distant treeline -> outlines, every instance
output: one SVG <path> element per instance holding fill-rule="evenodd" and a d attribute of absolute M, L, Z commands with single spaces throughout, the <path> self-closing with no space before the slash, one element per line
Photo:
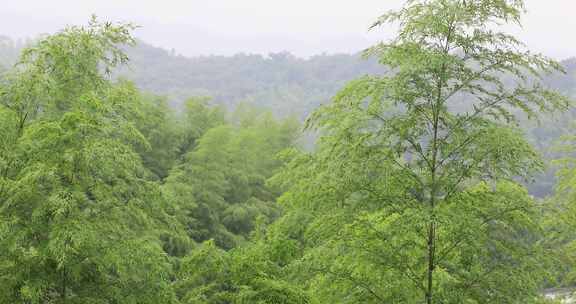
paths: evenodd
<path fill-rule="evenodd" d="M 387 70 L 373 58 L 364 58 L 359 54 L 316 55 L 306 59 L 293 56 L 289 53 L 272 53 L 266 56 L 250 54 L 239 54 L 232 56 L 214 56 L 186 57 L 165 49 L 152 46 L 140 40 L 136 46 L 125 48 L 130 62 L 115 72 L 115 77 L 125 78 L 134 82 L 139 89 L 158 95 L 166 96 L 168 104 L 179 111 L 184 108 L 184 101 L 190 96 L 209 97 L 211 104 L 224 106 L 229 109 L 233 109 L 240 104 L 248 104 L 272 111 L 278 117 L 298 117 L 302 120 L 322 104 L 327 104 L 336 93 L 346 82 L 364 75 L 383 74 Z M 528 122 L 523 123 L 523 128 L 534 145 L 550 160 L 556 155 L 552 148 L 562 134 L 572 127 L 572 119 L 574 114 L 570 112 L 559 118 L 543 116 L 540 123 Z M 558 73 L 546 76 L 544 82 L 554 88 L 570 96 L 576 96 L 576 58 L 570 58 L 560 62 L 566 73 Z M 536 178 L 536 182 L 529 184 L 529 188 L 532 194 L 542 197 L 551 193 L 555 182 L 554 167 L 550 166 L 547 172 Z M 5 67 L 13 64 L 25 43 L 4 38 L 0 44 L 0 61 Z"/>
<path fill-rule="evenodd" d="M 515 37 L 492 30 L 492 23 L 517 22 L 525 9 L 522 0 L 413 0 L 401 10 L 383 15 L 373 27 L 399 24 L 397 39 L 367 49 L 368 61 L 356 55 L 322 55 L 303 60 L 287 54 L 186 58 L 141 43 L 136 47 L 131 24 L 100 23 L 95 17 L 85 26 L 71 26 L 26 46 L 3 39 L 0 85 L 0 303 L 44 304 L 379 304 L 383 303 L 470 304 L 515 303 L 550 304 L 544 290 L 576 285 L 576 138 L 573 130 L 576 60 L 557 61 L 528 51 Z M 316 135 L 312 149 L 304 149 L 298 142 L 303 130 Z"/>

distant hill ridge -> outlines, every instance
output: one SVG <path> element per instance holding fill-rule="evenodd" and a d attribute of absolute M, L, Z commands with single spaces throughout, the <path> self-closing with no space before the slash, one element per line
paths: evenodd
<path fill-rule="evenodd" d="M 170 51 L 141 42 L 135 47 L 127 50 L 131 61 L 130 67 L 119 72 L 123 76 L 134 81 L 142 89 L 161 94 L 166 94 L 178 100 L 191 95 L 205 95 L 213 97 L 217 104 L 234 105 L 241 101 L 248 101 L 271 109 L 279 113 L 291 113 L 299 115 L 305 115 L 322 103 L 328 101 L 347 81 L 366 74 L 381 74 L 386 70 L 373 59 L 364 59 L 358 54 L 317 55 L 306 59 L 296 57 L 288 53 L 272 53 L 267 56 L 250 54 L 239 54 L 232 56 L 211 56 L 189 57 L 177 55 Z M 576 93 L 576 58 L 561 61 L 568 74 L 551 76 L 548 81 L 551 85 L 565 92 Z"/>
<path fill-rule="evenodd" d="M 131 60 L 129 66 L 118 70 L 115 75 L 132 80 L 142 89 L 156 94 L 168 96 L 176 107 L 187 97 L 200 95 L 212 97 L 215 103 L 229 106 L 233 106 L 243 101 L 266 107 L 280 115 L 293 114 L 304 117 L 320 104 L 327 102 L 347 81 L 366 74 L 381 74 L 386 70 L 373 59 L 364 59 L 358 54 L 339 54 L 331 55 L 321 54 L 305 59 L 294 56 L 289 53 L 272 53 L 267 56 L 251 54 L 239 54 L 232 56 L 209 56 L 187 57 L 178 55 L 174 52 L 139 41 L 137 46 L 128 48 L 127 52 Z M 561 62 L 568 74 L 551 76 L 546 82 L 568 94 L 576 94 L 576 57 Z M 0 37 L 0 66 L 7 67 L 16 62 L 18 54 L 25 43 L 11 40 L 6 37 Z"/>
<path fill-rule="evenodd" d="M 345 83 L 355 78 L 368 74 L 382 74 L 386 70 L 373 59 L 364 59 L 358 54 L 317 55 L 306 59 L 294 56 L 289 53 L 274 53 L 267 56 L 250 54 L 239 54 L 232 56 L 211 56 L 185 57 L 141 41 L 134 47 L 126 48 L 131 61 L 129 65 L 115 72 L 115 77 L 121 77 L 134 81 L 140 89 L 156 94 L 167 96 L 174 107 L 178 108 L 186 98 L 193 96 L 210 96 L 213 103 L 232 108 L 242 102 L 253 104 L 270 110 L 280 116 L 295 115 L 303 119 L 321 104 L 329 101 Z M 535 146 L 542 152 L 546 159 L 553 159 L 558 156 L 550 150 L 561 134 L 574 134 L 573 123 L 576 117 L 576 111 L 564 115 L 550 118 L 540 125 L 530 124 L 521 126 Z M 561 62 L 567 74 L 549 76 L 544 82 L 568 95 L 576 97 L 576 57 Z M 4 37 L 0 42 L 0 65 L 5 67 L 14 63 L 23 44 L 14 43 Z M 530 187 L 531 192 L 538 196 L 544 196 L 550 193 L 554 184 L 553 170 L 549 170 L 546 174 L 538 178 L 536 183 Z"/>

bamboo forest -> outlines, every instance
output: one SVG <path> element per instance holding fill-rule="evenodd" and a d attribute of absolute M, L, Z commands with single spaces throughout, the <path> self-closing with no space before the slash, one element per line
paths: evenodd
<path fill-rule="evenodd" d="M 320 54 L 304 58 L 289 53 L 183 56 L 136 38 L 137 24 L 92 16 L 84 24 L 64 26 L 59 31 L 24 41 L 6 37 L 0 38 L 0 303 L 15 304 L 382 304 L 386 303 L 463 304 L 534 304 L 573 303 L 576 279 L 576 58 L 557 60 L 532 49 L 508 29 L 521 26 L 529 5 L 522 0 L 410 0 L 368 22 L 371 32 L 394 34 L 354 54 Z"/>

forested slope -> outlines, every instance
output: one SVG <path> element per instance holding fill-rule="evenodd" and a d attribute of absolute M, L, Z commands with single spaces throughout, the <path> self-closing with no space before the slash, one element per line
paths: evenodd
<path fill-rule="evenodd" d="M 557 61 L 528 51 L 515 37 L 491 29 L 496 24 L 519 21 L 524 8 L 522 1 L 482 0 L 408 1 L 404 9 L 383 15 L 373 26 L 400 25 L 397 38 L 364 51 L 367 61 L 353 55 L 322 55 L 303 60 L 287 54 L 186 58 L 134 41 L 131 24 L 102 23 L 93 18 L 86 26 L 73 26 L 24 46 L 4 42 L 0 94 L 0 303 L 182 304 L 461 303 L 552 303 L 541 295 L 546 288 L 575 286 L 576 173 L 574 115 L 576 60 Z M 303 149 L 297 142 L 303 128 L 318 135 L 314 149 Z M 558 178 L 553 180 L 547 163 L 554 159 Z"/>
<path fill-rule="evenodd" d="M 294 114 L 304 118 L 321 104 L 327 103 L 344 84 L 350 80 L 366 74 L 383 74 L 387 70 L 373 58 L 363 58 L 360 54 L 317 55 L 309 58 L 300 58 L 287 53 L 273 53 L 266 56 L 254 54 L 238 54 L 234 56 L 212 56 L 186 57 L 164 49 L 152 46 L 144 41 L 138 41 L 135 46 L 125 49 L 130 61 L 127 66 L 114 71 L 116 76 L 129 79 L 144 91 L 168 97 L 170 103 L 181 109 L 184 100 L 191 96 L 201 96 L 210 97 L 216 105 L 235 106 L 242 102 L 247 102 L 270 110 L 283 116 Z M 545 82 L 555 88 L 569 95 L 576 95 L 576 58 L 571 58 L 560 61 L 566 72 L 545 76 Z M 5 69 L 16 62 L 23 43 L 16 42 L 5 37 L 0 44 L 0 63 Z"/>
<path fill-rule="evenodd" d="M 130 66 L 117 74 L 134 81 L 141 89 L 168 96 L 174 108 L 181 108 L 181 102 L 188 96 L 210 96 L 213 103 L 232 108 L 244 102 L 268 109 L 281 117 L 292 115 L 303 119 L 319 106 L 328 103 L 340 88 L 348 81 L 364 75 L 380 75 L 386 72 L 386 68 L 378 64 L 374 58 L 362 58 L 361 54 L 320 55 L 305 59 L 294 57 L 288 53 L 272 54 L 268 56 L 240 54 L 231 57 L 215 56 L 188 58 L 139 42 L 137 47 L 127 49 L 131 60 Z M 553 149 L 561 135 L 572 129 L 572 121 L 576 113 L 568 113 L 563 115 L 549 116 L 542 116 L 539 122 L 521 120 L 522 127 L 534 145 L 550 160 L 558 156 Z M 571 96 L 576 96 L 576 59 L 567 59 L 560 62 L 566 73 L 557 73 L 545 76 L 544 82 L 554 88 Z M 530 184 L 530 190 L 532 194 L 542 197 L 552 193 L 555 181 L 553 165 L 549 170 L 538 177 L 536 182 Z"/>
<path fill-rule="evenodd" d="M 92 20 L 87 27 L 72 27 L 40 40 L 21 52 L 18 66 L 5 72 L 0 83 L 0 303 L 178 303 L 181 297 L 174 286 L 177 276 L 187 276 L 181 266 L 183 257 L 188 255 L 202 242 L 212 240 L 221 248 L 229 249 L 246 243 L 255 227 L 268 225 L 281 214 L 275 201 L 281 191 L 265 183 L 284 163 L 275 157 L 281 151 L 292 146 L 298 129 L 298 121 L 289 118 L 278 120 L 271 114 L 248 105 L 239 107 L 232 113 L 221 107 L 208 104 L 205 98 L 191 98 L 183 103 L 184 109 L 177 113 L 167 105 L 165 98 L 141 92 L 130 81 L 113 81 L 107 72 L 128 61 L 120 46 L 133 43 L 130 26 L 105 24 Z"/>
<path fill-rule="evenodd" d="M 361 60 L 359 55 L 319 55 L 306 59 L 298 58 L 288 53 L 278 53 L 265 56 L 260 55 L 240 54 L 231 57 L 217 56 L 210 56 L 190 58 L 175 55 L 165 50 L 153 47 L 144 43 L 139 43 L 138 47 L 127 49 L 131 60 L 130 68 L 119 73 L 138 84 L 142 89 L 175 97 L 176 101 L 190 95 L 204 95 L 213 97 L 216 103 L 233 107 L 243 100 L 258 106 L 263 106 L 283 115 L 294 114 L 304 117 L 320 104 L 327 102 L 344 83 L 363 74 L 383 73 L 382 67 L 373 60 Z"/>

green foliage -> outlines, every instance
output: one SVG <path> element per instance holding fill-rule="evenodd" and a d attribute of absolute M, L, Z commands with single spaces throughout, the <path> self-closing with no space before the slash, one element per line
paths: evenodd
<path fill-rule="evenodd" d="M 144 165 L 149 170 L 160 180 L 165 178 L 178 159 L 180 154 L 179 146 L 182 141 L 182 129 L 178 124 L 179 122 L 176 116 L 168 106 L 165 98 L 152 95 L 145 95 L 139 92 L 132 83 L 126 81 L 122 81 L 117 85 L 118 89 L 114 93 L 115 106 L 121 107 L 126 119 L 133 123 L 138 132 L 145 138 L 145 142 L 133 142 L 134 149 L 141 157 Z"/>
<path fill-rule="evenodd" d="M 288 53 L 273 53 L 266 56 L 251 54 L 239 54 L 232 56 L 203 56 L 191 58 L 173 54 L 168 51 L 148 45 L 144 42 L 139 42 L 137 47 L 126 49 L 132 61 L 131 69 L 121 69 L 118 74 L 134 81 L 141 89 L 171 96 L 177 106 L 189 96 L 212 96 L 215 103 L 232 108 L 244 102 L 260 107 L 264 107 L 279 115 L 294 115 L 303 118 L 322 103 L 327 101 L 345 82 L 367 73 L 381 73 L 382 67 L 378 66 L 374 60 L 360 60 L 358 54 L 317 55 L 307 59 L 298 58 Z"/>
<path fill-rule="evenodd" d="M 146 91 L 168 96 L 170 106 L 183 110 L 185 101 L 190 95 L 213 96 L 212 103 L 228 108 L 235 108 L 240 102 L 245 102 L 268 109 L 281 116 L 292 114 L 304 118 L 320 105 L 328 102 L 333 95 L 348 81 L 366 74 L 381 74 L 385 72 L 385 67 L 377 65 L 377 60 L 361 60 L 358 54 L 317 55 L 306 59 L 298 58 L 286 53 L 272 54 L 265 56 L 240 54 L 228 57 L 220 56 L 204 56 L 189 58 L 155 47 L 139 41 L 137 46 L 125 49 L 131 60 L 130 67 L 113 74 L 125 77 L 135 82 L 137 87 Z M 548 161 L 559 156 L 548 149 L 568 130 L 575 113 L 568 113 L 562 116 L 542 117 L 542 123 L 524 120 L 520 122 L 522 130 L 526 131 L 529 140 Z M 576 96 L 576 60 L 572 58 L 560 62 L 567 73 L 555 73 L 544 77 L 544 83 L 570 96 Z M 549 167 L 545 172 L 535 177 L 535 181 L 527 184 L 531 194 L 541 199 L 553 193 L 555 178 L 554 167 Z M 7 62 L 4 66 L 8 67 L 15 63 L 20 50 L 25 43 L 6 39 L 0 42 L 0 62 Z M 145 161 L 157 176 L 166 177 L 165 167 L 171 167 L 166 163 L 159 167 Z M 311 139 L 306 144 L 313 145 Z M 161 149 L 151 144 L 153 149 Z"/>
<path fill-rule="evenodd" d="M 546 165 L 530 143 L 538 139 L 547 159 L 559 155 L 544 149 L 572 121 L 573 113 L 564 114 L 557 123 L 539 126 L 532 122 L 538 115 L 568 108 L 569 99 L 550 88 L 555 86 L 570 94 L 575 75 L 560 77 L 563 65 L 528 51 L 514 37 L 497 31 L 499 23 L 519 23 L 524 7 L 522 0 L 409 0 L 403 9 L 383 15 L 373 27 L 393 23 L 398 26 L 398 37 L 368 49 L 364 54 L 372 59 L 358 64 L 354 55 L 324 55 L 302 60 L 285 53 L 260 56 L 209 57 L 190 60 L 145 47 L 134 50 L 130 24 L 98 23 L 94 17 L 86 27 L 69 27 L 24 49 L 16 67 L 0 70 L 0 303 L 219 303 L 223 304 L 410 303 L 543 303 L 542 288 L 574 285 L 575 216 L 573 138 L 566 138 L 568 157 L 559 160 L 557 195 L 547 203 L 537 203 L 524 186 Z M 253 105 L 272 105 L 276 113 L 306 114 L 344 82 L 369 72 L 344 86 L 329 104 L 322 106 L 307 120 L 307 129 L 320 135 L 315 150 L 304 152 L 294 148 L 299 124 L 293 118 L 276 119 L 272 112 L 261 111 Z M 128 62 L 124 49 L 136 56 L 136 85 L 122 79 L 112 81 L 112 70 Z M 167 98 L 140 92 L 139 87 L 172 94 L 214 95 L 214 101 L 207 97 L 188 98 L 178 112 L 171 108 Z M 9 67 L 21 46 L 0 40 L 0 66 Z M 167 62 L 179 67 L 184 74 L 174 74 Z M 157 78 L 150 80 L 147 73 L 158 70 Z M 563 64 L 573 74 L 573 61 Z M 527 141 L 519 126 L 531 134 Z M 143 74 L 142 59 L 148 63 Z"/>
<path fill-rule="evenodd" d="M 297 238 L 302 254 L 291 263 L 301 275 L 295 278 L 322 302 L 355 303 L 530 303 L 535 301 L 546 277 L 546 257 L 541 242 L 540 212 L 536 203 L 514 179 L 528 179 L 543 167 L 538 155 L 515 127 L 521 112 L 531 119 L 538 113 L 566 109 L 569 99 L 542 85 L 539 74 L 560 70 L 559 64 L 547 58 L 521 50 L 522 44 L 512 36 L 492 30 L 494 23 L 519 22 L 523 1 L 408 1 L 404 9 L 386 14 L 376 23 L 375 27 L 391 22 L 399 25 L 398 37 L 367 50 L 366 55 L 375 57 L 393 72 L 383 76 L 366 76 L 351 82 L 336 96 L 331 104 L 324 106 L 309 119 L 307 126 L 321 130 L 322 136 L 316 153 L 287 155 L 293 159 L 281 174 L 275 177 L 275 182 L 289 189 L 280 199 L 289 209 L 288 213 L 309 213 L 303 233 Z"/>
<path fill-rule="evenodd" d="M 126 94 L 126 87 L 112 85 L 101 73 L 101 67 L 108 69 L 127 60 L 117 45 L 132 42 L 129 32 L 131 26 L 103 24 L 93 21 L 86 27 L 73 27 L 46 38 L 23 52 L 20 65 L 11 75 L 3 92 L 1 111 L 6 129 L 2 133 L 2 152 L 2 168 L 0 217 L 1 221 L 0 260 L 1 299 L 3 303 L 169 303 L 175 300 L 168 281 L 172 266 L 159 238 L 161 233 L 177 233 L 178 224 L 167 216 L 159 187 L 147 179 L 149 175 L 130 143 L 149 145 L 146 139 L 126 117 L 128 113 L 121 104 Z"/>
<path fill-rule="evenodd" d="M 576 220 L 575 181 L 576 175 L 575 164 L 573 155 L 574 147 L 574 139 L 573 135 L 568 135 L 564 137 L 559 149 L 564 156 L 555 161 L 555 165 L 559 167 L 558 174 L 558 182 L 556 186 L 556 194 L 547 203 L 547 207 L 545 215 L 546 240 L 552 256 L 556 259 L 554 264 L 555 276 L 549 284 L 553 286 L 571 287 L 576 283 L 576 274 L 574 271 L 574 265 L 576 265 L 576 257 L 575 253 L 576 239 L 574 236 L 574 230 L 576 227 Z"/>
<path fill-rule="evenodd" d="M 171 204 L 180 208 L 181 221 L 185 224 L 191 237 L 199 242 L 213 238 L 220 247 L 232 248 L 248 236 L 253 229 L 253 224 L 258 216 L 264 216 L 270 223 L 280 212 L 273 202 L 279 193 L 272 188 L 266 186 L 265 182 L 282 163 L 275 158 L 276 153 L 290 146 L 294 140 L 295 126 L 291 120 L 276 122 L 269 114 L 243 113 L 237 113 L 233 115 L 241 120 L 238 124 L 224 124 L 211 128 L 196 142 L 196 147 L 185 154 L 182 161 L 170 174 L 164 186 L 165 193 Z M 218 112 L 207 111 L 192 103 L 189 109 L 198 108 L 194 113 L 205 113 L 211 116 Z M 193 121 L 206 121 L 200 118 Z"/>
<path fill-rule="evenodd" d="M 280 278 L 280 267 L 270 262 L 270 258 L 262 248 L 263 243 L 249 248 L 239 248 L 227 253 L 216 247 L 213 242 L 207 242 L 191 255 L 182 260 L 182 269 L 176 288 L 182 302 L 188 304 L 213 303 L 234 303 L 241 304 L 256 303 L 263 304 L 267 303 L 284 304 L 306 304 L 313 303 L 308 295 L 296 286 Z"/>
<path fill-rule="evenodd" d="M 198 140 L 210 129 L 221 125 L 225 123 L 225 111 L 220 107 L 211 107 L 208 103 L 210 98 L 204 97 L 189 98 L 185 103 L 185 108 L 183 120 L 180 122 L 182 125 L 182 143 L 180 144 L 179 151 L 180 156 L 182 156 L 196 147 Z"/>
<path fill-rule="evenodd" d="M 0 125 L 0 303 L 176 303 L 180 297 L 186 303 L 201 303 L 207 297 L 220 302 L 238 299 L 239 303 L 274 301 L 281 303 L 305 303 L 301 295 L 284 282 L 242 277 L 249 266 L 209 244 L 192 251 L 195 241 L 214 239 L 219 246 L 229 249 L 236 246 L 253 232 L 255 223 L 268 224 L 281 212 L 273 201 L 280 193 L 265 181 L 283 164 L 274 156 L 293 143 L 297 126 L 292 119 L 277 121 L 272 116 L 249 107 L 241 107 L 228 122 L 221 107 L 211 107 L 206 98 L 191 98 L 182 116 L 174 113 L 163 98 L 140 93 L 132 83 L 123 80 L 113 83 L 108 78 L 109 70 L 128 61 L 121 48 L 134 42 L 130 35 L 131 25 L 100 24 L 94 18 L 87 27 L 71 27 L 43 39 L 23 52 L 18 66 L 7 74 L 1 90 Z M 235 293 L 229 293 L 227 285 L 211 282 L 222 280 L 227 284 L 248 284 L 249 288 L 235 288 Z M 235 282 L 224 276 L 232 265 L 238 267 Z"/>

